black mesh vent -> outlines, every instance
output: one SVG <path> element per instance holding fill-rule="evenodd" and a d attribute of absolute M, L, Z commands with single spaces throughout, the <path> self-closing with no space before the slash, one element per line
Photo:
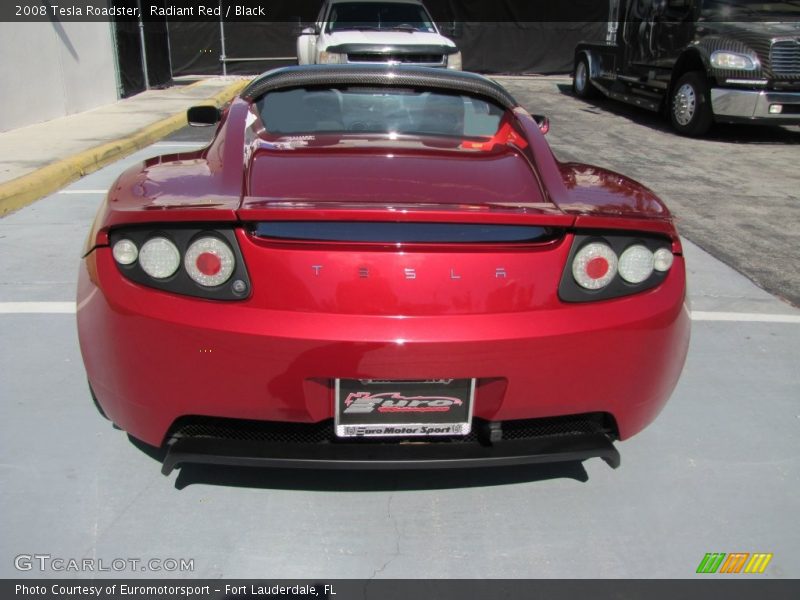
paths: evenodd
<path fill-rule="evenodd" d="M 230 440 L 296 444 L 355 443 L 398 443 L 398 438 L 349 438 L 344 440 L 336 437 L 332 418 L 316 424 L 257 421 L 204 417 L 183 417 L 176 422 L 169 437 L 200 437 Z M 604 413 L 586 414 L 502 422 L 502 440 L 520 440 L 559 436 L 577 436 L 585 434 L 604 433 L 616 438 L 616 428 L 612 417 Z M 427 437 L 424 442 L 449 443 L 472 443 L 489 440 L 488 422 L 481 419 L 474 419 L 471 433 L 463 437 Z"/>
<path fill-rule="evenodd" d="M 193 417 L 180 420 L 173 429 L 173 434 L 183 437 L 199 437 L 218 438 L 231 440 L 272 442 L 300 444 L 316 444 L 328 442 L 335 438 L 332 420 L 312 424 L 257 421 L 200 417 Z"/>
<path fill-rule="evenodd" d="M 538 419 L 506 421 L 502 424 L 503 440 L 528 439 L 541 437 L 575 435 L 597 433 L 614 433 L 613 428 L 603 413 L 593 413 L 595 414 L 576 415 Z"/>

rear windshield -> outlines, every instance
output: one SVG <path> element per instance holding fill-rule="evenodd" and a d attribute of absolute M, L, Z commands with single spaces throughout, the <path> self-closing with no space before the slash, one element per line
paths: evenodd
<path fill-rule="evenodd" d="M 426 136 L 449 136 L 463 138 L 480 138 L 493 136 L 497 131 L 504 109 L 481 98 L 435 91 L 394 88 L 371 89 L 358 87 L 338 89 L 300 88 L 271 92 L 257 101 L 256 105 L 267 132 L 273 135 L 295 134 L 340 133 L 398 134 Z"/>

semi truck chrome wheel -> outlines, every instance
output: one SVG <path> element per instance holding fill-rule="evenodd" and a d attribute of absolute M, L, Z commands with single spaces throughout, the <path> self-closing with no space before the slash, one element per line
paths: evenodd
<path fill-rule="evenodd" d="M 695 114 L 696 106 L 696 96 L 694 88 L 687 83 L 681 86 L 676 93 L 673 103 L 673 113 L 676 120 L 681 126 L 687 126 L 692 120 Z"/>
<path fill-rule="evenodd" d="M 587 99 L 597 96 L 597 91 L 590 81 L 588 61 L 585 56 L 577 61 L 573 82 L 573 91 L 575 95 L 581 98 Z"/>
<path fill-rule="evenodd" d="M 708 91 L 708 86 L 704 74 L 693 70 L 682 75 L 675 84 L 670 100 L 670 115 L 672 126 L 678 133 L 688 136 L 699 136 L 705 134 L 713 124 L 713 116 Z"/>

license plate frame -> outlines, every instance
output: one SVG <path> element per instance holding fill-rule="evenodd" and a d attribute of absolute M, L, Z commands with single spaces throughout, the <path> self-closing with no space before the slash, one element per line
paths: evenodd
<path fill-rule="evenodd" d="M 439 437 L 443 436 L 462 437 L 470 433 L 473 413 L 476 378 L 410 380 L 348 379 L 338 377 L 334 382 L 334 407 L 336 436 L 342 438 L 400 437 L 416 438 Z"/>

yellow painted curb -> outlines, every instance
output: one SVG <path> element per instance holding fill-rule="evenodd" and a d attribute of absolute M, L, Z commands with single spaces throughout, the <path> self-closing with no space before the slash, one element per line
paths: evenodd
<path fill-rule="evenodd" d="M 0 217 L 22 208 L 80 178 L 153 143 L 187 124 L 185 112 L 181 112 L 145 127 L 126 137 L 82 151 L 74 155 L 57 161 L 27 174 L 4 183 L 0 184 Z M 210 98 L 198 100 L 199 104 L 213 103 L 220 107 L 236 95 L 250 82 L 246 78 L 232 83 Z"/>

